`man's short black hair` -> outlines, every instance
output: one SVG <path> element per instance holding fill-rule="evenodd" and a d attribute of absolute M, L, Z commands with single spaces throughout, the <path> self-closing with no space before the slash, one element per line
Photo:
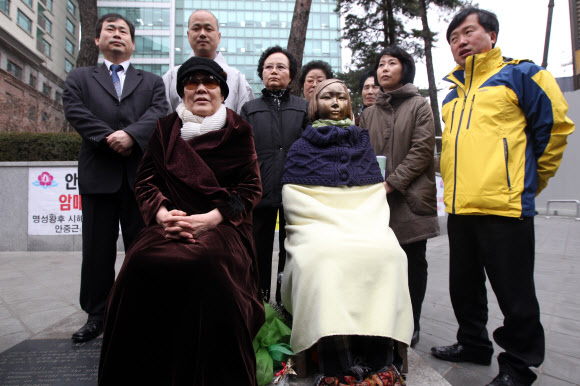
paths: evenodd
<path fill-rule="evenodd" d="M 459 25 L 463 23 L 468 16 L 472 14 L 477 14 L 479 23 L 488 33 L 494 31 L 497 37 L 499 30 L 499 22 L 495 13 L 485 10 L 474 7 L 466 7 L 461 9 L 453 18 L 447 29 L 446 36 L 448 43 L 450 42 L 450 35 Z M 494 47 L 495 43 L 491 46 Z"/>
<path fill-rule="evenodd" d="M 375 83 L 379 84 L 377 75 L 377 71 L 381 58 L 385 55 L 389 55 L 394 57 L 398 59 L 401 63 L 403 68 L 401 80 L 401 84 L 404 85 L 408 83 L 413 83 L 415 75 L 415 65 L 413 57 L 408 53 L 400 47 L 396 45 L 392 45 L 387 47 L 380 52 L 378 56 L 374 67 L 374 71 Z"/>
<path fill-rule="evenodd" d="M 102 30 L 102 26 L 104 22 L 113 22 L 120 19 L 124 21 L 128 25 L 130 32 L 132 42 L 134 42 L 135 36 L 135 28 L 132 22 L 131 22 L 123 16 L 117 13 L 109 13 L 100 17 L 95 27 L 95 37 L 100 39 L 100 34 Z"/>
<path fill-rule="evenodd" d="M 364 71 L 361 76 L 359 82 L 359 92 L 361 92 L 361 94 L 364 87 L 364 84 L 368 78 L 372 77 L 374 79 L 374 83 L 375 85 L 380 87 L 380 86 L 378 82 L 376 74 L 376 70 L 370 69 L 365 71 Z"/>
<path fill-rule="evenodd" d="M 257 71 L 260 79 L 263 79 L 263 72 L 265 60 L 271 55 L 277 53 L 282 53 L 288 58 L 290 67 L 290 80 L 292 81 L 296 75 L 297 71 L 297 64 L 296 60 L 292 54 L 288 51 L 279 46 L 274 46 L 266 49 L 262 54 L 260 58 L 258 63 L 258 67 Z"/>
<path fill-rule="evenodd" d="M 330 79 L 335 78 L 331 67 L 328 63 L 321 60 L 314 60 L 309 62 L 301 68 L 302 70 L 299 81 L 301 90 L 302 89 L 307 75 L 311 70 L 317 69 L 321 70 L 325 73 L 326 79 Z"/>

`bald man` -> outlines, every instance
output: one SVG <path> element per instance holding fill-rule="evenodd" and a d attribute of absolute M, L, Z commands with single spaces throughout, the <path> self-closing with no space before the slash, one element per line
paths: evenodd
<path fill-rule="evenodd" d="M 196 10 L 190 15 L 187 32 L 188 40 L 193 51 L 191 56 L 206 57 L 211 59 L 218 63 L 224 70 L 227 74 L 227 83 L 230 91 L 228 96 L 224 102 L 225 106 L 239 113 L 243 105 L 248 101 L 254 99 L 254 96 L 250 86 L 243 75 L 235 68 L 228 66 L 222 54 L 216 50 L 221 40 L 217 18 L 210 12 L 206 10 Z M 177 93 L 176 88 L 176 83 L 177 73 L 180 66 L 176 66 L 171 69 L 162 77 L 165 84 L 167 100 L 170 106 L 169 114 L 181 103 L 181 99 Z"/>

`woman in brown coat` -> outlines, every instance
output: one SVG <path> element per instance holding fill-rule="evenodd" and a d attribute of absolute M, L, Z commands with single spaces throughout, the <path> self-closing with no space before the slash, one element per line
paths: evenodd
<path fill-rule="evenodd" d="M 433 115 L 428 102 L 418 93 L 418 89 L 412 84 L 415 73 L 415 65 L 412 57 L 398 46 L 389 46 L 381 52 L 375 65 L 376 75 L 382 90 L 378 95 L 376 104 L 364 110 L 361 117 L 360 127 L 369 129 L 371 143 L 375 154 L 387 157 L 386 172 L 387 196 L 391 212 L 390 224 L 408 258 L 408 275 L 409 287 L 413 309 L 414 331 L 411 346 L 415 345 L 419 339 L 421 306 L 425 295 L 427 279 L 426 240 L 439 234 L 434 166 L 434 147 L 435 143 Z"/>

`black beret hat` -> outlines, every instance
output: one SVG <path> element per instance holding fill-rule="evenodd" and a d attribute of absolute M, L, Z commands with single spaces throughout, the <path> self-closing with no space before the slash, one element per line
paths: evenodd
<path fill-rule="evenodd" d="M 227 75 L 220 65 L 213 60 L 208 58 L 193 56 L 181 65 L 178 71 L 176 89 L 179 96 L 183 99 L 184 89 L 183 81 L 197 71 L 205 71 L 216 77 L 220 82 L 221 93 L 225 100 L 230 92 L 226 81 Z"/>

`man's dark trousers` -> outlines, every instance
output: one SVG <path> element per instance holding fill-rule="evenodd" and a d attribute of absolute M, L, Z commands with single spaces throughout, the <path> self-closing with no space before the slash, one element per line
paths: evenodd
<path fill-rule="evenodd" d="M 115 280 L 116 243 L 119 235 L 119 220 L 121 224 L 124 248 L 126 252 L 144 225 L 133 190 L 129 188 L 126 176 L 124 176 L 120 191 L 110 194 L 82 194 L 83 229 L 83 257 L 81 275 L 80 303 L 82 308 L 89 316 L 89 320 L 103 320 L 108 296 Z"/>
<path fill-rule="evenodd" d="M 493 332 L 494 341 L 506 351 L 498 356 L 500 370 L 527 384 L 531 384 L 537 377 L 528 367 L 539 366 L 544 360 L 545 344 L 544 331 L 540 321 L 540 311 L 536 296 L 533 276 L 535 252 L 534 221 L 532 217 L 512 218 L 499 216 L 455 215 L 451 214 L 448 218 L 448 231 L 450 247 L 450 292 L 452 304 L 459 326 L 457 337 L 458 342 L 466 347 L 466 354 L 472 357 L 489 358 L 494 351 L 486 329 L 488 317 L 487 300 L 485 281 L 486 273 L 504 316 L 504 324 Z"/>

